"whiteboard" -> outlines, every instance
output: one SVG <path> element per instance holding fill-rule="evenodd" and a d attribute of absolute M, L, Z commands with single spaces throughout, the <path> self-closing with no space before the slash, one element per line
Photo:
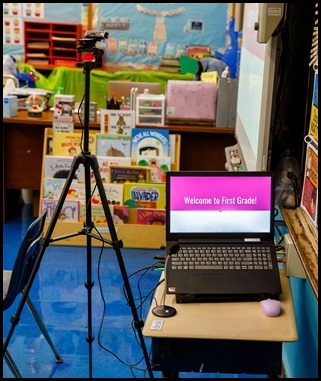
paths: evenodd
<path fill-rule="evenodd" d="M 258 16 L 259 4 L 244 3 L 243 28 L 241 54 L 240 58 L 239 79 L 235 136 L 237 141 L 243 158 L 243 164 L 246 170 L 251 171 L 264 171 L 269 169 L 269 143 L 274 83 L 276 52 L 276 46 L 277 42 L 275 37 L 270 38 L 267 43 L 257 43 L 257 32 L 254 28 L 254 24 L 258 21 Z"/>

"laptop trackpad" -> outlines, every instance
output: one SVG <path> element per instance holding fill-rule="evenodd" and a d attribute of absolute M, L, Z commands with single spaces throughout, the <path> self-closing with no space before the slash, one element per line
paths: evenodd
<path fill-rule="evenodd" d="M 183 284 L 190 284 L 191 288 L 188 292 L 197 293 L 221 293 L 225 291 L 226 283 L 226 278 L 224 274 L 195 274 L 191 278 L 189 282 Z"/>

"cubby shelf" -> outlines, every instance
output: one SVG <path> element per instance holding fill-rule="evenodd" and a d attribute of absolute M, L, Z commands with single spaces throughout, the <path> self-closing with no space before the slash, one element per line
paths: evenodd
<path fill-rule="evenodd" d="M 77 40 L 82 37 L 82 25 L 79 23 L 69 23 L 24 21 L 24 34 L 25 62 L 34 66 L 35 68 L 40 67 L 45 67 L 52 68 L 58 66 L 70 66 L 75 67 L 77 62 L 79 62 L 81 58 L 77 50 Z"/>

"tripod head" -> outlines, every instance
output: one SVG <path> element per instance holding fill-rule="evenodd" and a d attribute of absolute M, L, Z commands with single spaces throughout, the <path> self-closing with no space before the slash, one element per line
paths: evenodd
<path fill-rule="evenodd" d="M 97 67 L 102 67 L 102 57 L 104 53 L 103 49 L 101 49 L 96 46 L 97 42 L 99 42 L 108 38 L 108 32 L 104 31 L 94 31 L 90 30 L 85 33 L 85 39 L 78 39 L 77 51 L 80 53 L 86 53 L 82 55 L 82 62 L 76 64 L 76 67 L 83 67 L 85 62 L 87 67 L 90 69 Z"/>

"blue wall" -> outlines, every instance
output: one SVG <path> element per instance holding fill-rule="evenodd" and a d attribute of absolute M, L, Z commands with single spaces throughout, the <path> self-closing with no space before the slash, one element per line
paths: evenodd
<path fill-rule="evenodd" d="M 295 342 L 283 343 L 283 363 L 287 378 L 318 378 L 318 300 L 315 295 L 310 283 L 308 279 L 290 277 L 290 282 L 295 315 L 298 335 L 298 340 Z M 275 236 L 276 242 L 282 242 L 282 238 L 288 231 L 285 225 L 283 217 L 278 206 L 276 208 L 277 212 L 275 218 L 275 222 L 283 222 L 283 225 L 278 225 L 279 229 L 275 231 Z M 284 268 L 283 264 L 280 264 L 280 268 Z"/>
<path fill-rule="evenodd" d="M 298 341 L 291 343 L 284 343 L 283 360 L 284 367 L 288 378 L 318 378 L 318 301 L 308 280 L 306 279 L 295 278 L 291 277 L 290 280 L 298 333 Z"/>

